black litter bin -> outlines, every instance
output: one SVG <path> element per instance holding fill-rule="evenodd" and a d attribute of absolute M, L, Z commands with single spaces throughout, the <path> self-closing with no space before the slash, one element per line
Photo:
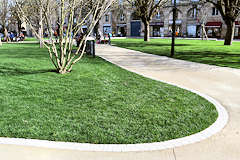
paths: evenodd
<path fill-rule="evenodd" d="M 86 48 L 85 51 L 87 55 L 93 55 L 91 56 L 95 57 L 95 40 L 87 40 L 86 44 Z"/>

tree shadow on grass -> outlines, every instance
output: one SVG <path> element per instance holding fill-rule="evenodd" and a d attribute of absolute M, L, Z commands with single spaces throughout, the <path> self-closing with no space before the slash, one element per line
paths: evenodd
<path fill-rule="evenodd" d="M 33 70 L 29 70 L 18 68 L 6 66 L 0 66 L 0 75 L 5 76 L 21 76 L 28 75 L 39 74 L 52 72 L 56 73 L 56 70 L 52 69 L 47 69 Z"/>
<path fill-rule="evenodd" d="M 240 54 L 229 53 L 221 52 L 213 52 L 209 51 L 201 52 L 187 51 L 189 52 L 178 52 L 175 57 L 175 58 L 183 60 L 195 62 L 218 66 L 236 68 L 240 68 Z"/>
<path fill-rule="evenodd" d="M 25 58 L 30 59 L 35 59 L 44 58 L 48 58 L 48 54 L 47 50 L 45 55 L 42 51 L 34 51 L 34 49 L 24 49 L 12 50 L 2 49 L 0 55 L 1 56 L 8 58 L 27 59 Z"/>
<path fill-rule="evenodd" d="M 150 46 L 159 47 L 170 47 L 171 45 L 171 43 L 134 43 L 128 42 L 130 43 L 113 42 L 114 45 L 125 48 L 134 47 L 152 47 Z M 189 44 L 175 44 L 175 46 L 192 46 Z"/>
<path fill-rule="evenodd" d="M 48 58 L 48 52 L 46 48 L 40 48 L 35 44 L 8 44 L 8 45 L 1 48 L 0 52 L 0 56 L 8 58 L 18 58 L 23 59 L 28 58 L 35 59 L 44 58 Z"/>
<path fill-rule="evenodd" d="M 186 42 L 182 41 L 183 42 L 177 41 L 179 42 L 175 45 L 176 47 L 176 52 L 174 58 L 189 61 L 207 64 L 213 65 L 220 66 L 235 68 L 240 68 L 240 55 L 237 49 L 237 48 L 224 46 L 222 43 L 216 45 L 215 43 L 210 45 L 202 43 L 203 42 L 189 44 L 190 43 L 184 44 Z M 143 52 L 161 56 L 165 56 L 169 57 L 170 55 L 171 43 L 161 42 L 150 42 L 146 43 L 142 42 L 133 42 L 129 41 L 131 42 L 112 42 L 118 46 L 123 48 L 127 48 L 140 51 Z"/>

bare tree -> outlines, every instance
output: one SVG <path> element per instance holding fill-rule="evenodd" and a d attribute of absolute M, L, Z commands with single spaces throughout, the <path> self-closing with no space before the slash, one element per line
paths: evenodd
<path fill-rule="evenodd" d="M 15 15 L 17 15 L 15 11 L 16 11 L 14 7 L 11 2 L 13 1 L 9 0 L 0 0 L 0 21 L 1 31 L 4 35 L 4 40 L 8 42 L 10 39 L 9 35 L 8 34 L 9 27 L 17 22 L 18 24 L 19 20 L 18 17 Z M 2 45 L 1 38 L 0 39 L 0 46 Z"/>
<path fill-rule="evenodd" d="M 39 7 L 37 9 L 38 17 L 37 19 L 39 20 L 38 27 L 39 40 L 40 48 L 43 48 L 43 31 L 44 33 L 43 29 L 44 25 L 43 27 L 44 23 L 43 25 L 44 18 L 43 11 L 44 3 L 46 3 L 46 1 L 40 0 L 35 0 L 31 2 L 33 3 L 37 6 Z"/>
<path fill-rule="evenodd" d="M 43 44 L 48 50 L 50 58 L 58 73 L 64 74 L 72 71 L 73 65 L 79 61 L 82 57 L 84 53 L 86 45 L 87 39 L 92 32 L 97 22 L 105 13 L 112 3 L 113 0 L 65 0 L 53 1 L 57 4 L 55 5 L 60 7 L 59 14 L 59 23 L 58 21 L 59 29 L 59 39 L 58 43 L 55 42 L 54 35 L 54 28 L 53 30 L 54 23 L 50 16 L 51 14 L 55 12 L 56 8 L 52 7 L 53 5 L 51 0 L 40 0 L 43 10 L 45 20 L 44 22 L 50 35 L 50 41 L 45 41 L 39 36 L 41 36 L 38 32 L 33 26 L 33 22 L 27 17 L 23 9 L 19 6 L 19 12 L 23 18 L 29 25 L 33 31 L 36 36 L 41 40 Z M 81 33 L 80 46 L 75 50 L 73 50 L 74 39 L 76 39 L 79 35 Z M 85 33 L 82 28 L 84 25 L 88 26 Z M 18 2 L 21 0 L 17 0 L 17 6 Z"/>
<path fill-rule="evenodd" d="M 240 9 L 239 11 L 240 5 L 240 1 L 238 0 L 205 0 L 205 1 L 210 3 L 214 5 L 218 10 L 221 14 L 222 18 L 224 21 L 227 27 L 227 31 L 225 36 L 225 40 L 224 44 L 227 45 L 231 45 L 234 37 L 235 23 L 236 20 L 240 13 Z"/>
<path fill-rule="evenodd" d="M 150 33 L 150 22 L 152 19 L 152 18 L 160 8 L 160 7 L 164 5 L 167 0 L 127 0 L 133 7 L 135 10 L 136 15 L 141 19 L 144 25 L 144 41 L 149 41 Z"/>
<path fill-rule="evenodd" d="M 208 11 L 209 5 L 205 3 L 199 3 L 200 8 L 201 7 L 200 11 L 201 17 L 199 21 L 201 25 L 201 37 L 203 41 L 205 37 L 207 41 L 208 40 L 208 36 L 205 28 L 205 25 L 207 21 L 208 17 Z"/>
<path fill-rule="evenodd" d="M 10 13 L 9 21 L 12 22 L 10 23 L 14 25 L 17 24 L 17 33 L 20 34 L 22 28 L 22 24 L 21 17 L 18 16 L 17 7 L 13 4 L 10 5 L 10 10 L 9 15 Z"/>
<path fill-rule="evenodd" d="M 4 38 L 7 42 L 9 40 L 8 33 L 8 25 L 7 21 L 8 23 L 9 13 L 9 0 L 0 0 L 0 24 L 1 24 L 4 35 Z"/>
<path fill-rule="evenodd" d="M 39 37 L 35 36 L 39 39 L 40 47 L 41 48 L 44 46 L 42 42 L 43 42 L 43 33 L 44 25 L 43 23 L 45 19 L 44 20 L 43 7 L 46 5 L 47 1 L 45 0 L 20 0 L 22 1 L 18 1 L 18 5 L 16 5 L 15 4 L 14 9 L 18 11 L 20 7 L 23 12 L 25 17 L 26 16 L 32 23 L 32 28 L 33 26 L 34 30 L 38 30 Z M 17 15 L 20 20 L 20 21 L 24 21 L 21 19 L 23 19 L 21 13 L 17 12 L 18 13 Z M 56 3 L 52 0 L 51 1 L 52 8 L 56 7 L 54 4 Z M 48 15 L 51 16 L 53 15 Z"/>

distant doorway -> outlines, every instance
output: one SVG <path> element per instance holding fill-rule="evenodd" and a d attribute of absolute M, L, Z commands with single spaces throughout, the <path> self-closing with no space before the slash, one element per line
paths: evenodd
<path fill-rule="evenodd" d="M 141 33 L 141 21 L 134 21 L 132 22 L 131 23 L 131 36 L 136 37 L 140 37 Z"/>
<path fill-rule="evenodd" d="M 126 35 L 125 27 L 120 27 L 119 31 L 120 29 L 120 35 L 121 37 L 125 37 Z"/>

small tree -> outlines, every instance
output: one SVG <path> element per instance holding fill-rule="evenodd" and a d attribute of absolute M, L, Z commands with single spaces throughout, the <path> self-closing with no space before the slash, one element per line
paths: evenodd
<path fill-rule="evenodd" d="M 11 21 L 11 23 L 17 24 L 17 33 L 20 34 L 22 27 L 22 22 L 19 16 L 18 15 L 17 9 L 18 10 L 16 6 L 13 4 L 14 5 L 10 5 L 10 14 L 9 12 L 10 16 L 9 21 Z"/>
<path fill-rule="evenodd" d="M 201 25 L 201 37 L 203 41 L 205 37 L 206 39 L 207 40 L 208 40 L 208 36 L 206 31 L 205 26 L 206 23 L 208 18 L 208 14 L 209 10 L 208 11 L 209 5 L 205 3 L 200 3 L 198 4 L 201 8 L 200 11 L 201 15 L 201 19 L 199 21 Z"/>
<path fill-rule="evenodd" d="M 144 25 L 144 41 L 149 41 L 150 33 L 150 22 L 152 19 L 152 18 L 160 8 L 166 2 L 168 1 L 166 0 L 127 0 L 133 7 L 135 10 L 136 15 L 141 19 Z"/>
<path fill-rule="evenodd" d="M 8 33 L 8 26 L 9 10 L 9 0 L 1 0 L 0 7 L 0 24 L 1 24 L 4 35 L 5 40 L 7 41 L 9 40 Z"/>
<path fill-rule="evenodd" d="M 239 11 L 240 5 L 240 1 L 238 0 L 205 0 L 205 1 L 210 3 L 214 5 L 218 10 L 221 14 L 222 18 L 224 21 L 227 27 L 227 31 L 225 36 L 225 40 L 224 44 L 227 45 L 231 45 L 234 37 L 235 23 L 236 20 L 240 13 Z"/>
<path fill-rule="evenodd" d="M 34 26 L 34 30 L 38 31 L 39 37 L 35 36 L 38 38 L 39 38 L 40 48 L 44 47 L 43 46 L 43 29 L 44 25 L 43 23 L 45 19 L 44 18 L 43 9 L 47 2 L 46 0 L 20 0 L 22 1 L 18 1 L 18 5 L 13 7 L 12 7 L 14 12 L 15 11 L 17 12 L 17 16 L 14 16 L 22 22 L 23 17 L 22 19 L 21 13 L 20 15 L 18 11 L 20 7 L 24 14 L 24 16 L 26 16 L 31 22 L 33 28 Z M 55 2 L 51 0 L 51 4 L 52 4 L 51 8 L 55 8 L 56 6 Z M 21 24 L 19 27 L 21 28 Z M 20 28 L 19 32 L 21 30 Z M 48 15 L 51 16 L 53 15 Z M 35 35 L 35 32 L 34 33 Z"/>
<path fill-rule="evenodd" d="M 82 57 L 84 53 L 86 45 L 87 39 L 90 35 L 99 19 L 103 16 L 112 3 L 113 0 L 61 0 L 57 1 L 51 0 L 39 0 L 40 7 L 42 7 L 45 20 L 44 24 L 47 28 L 48 32 L 50 36 L 50 40 L 46 42 L 41 37 L 38 31 L 33 27 L 33 22 L 26 15 L 23 9 L 18 5 L 20 0 L 18 0 L 17 3 L 19 9 L 19 13 L 23 18 L 29 25 L 33 31 L 36 36 L 41 40 L 43 44 L 48 50 L 50 58 L 58 73 L 64 74 L 72 71 L 73 65 L 79 61 Z M 52 15 L 56 10 L 55 6 L 60 6 L 59 17 L 60 17 L 57 25 L 59 26 L 59 41 L 56 43 L 54 36 L 54 31 L 53 27 L 55 25 L 50 15 Z M 75 51 L 73 48 L 74 40 L 78 38 L 80 42 L 79 46 Z M 82 27 L 87 25 L 87 29 L 84 33 Z"/>

